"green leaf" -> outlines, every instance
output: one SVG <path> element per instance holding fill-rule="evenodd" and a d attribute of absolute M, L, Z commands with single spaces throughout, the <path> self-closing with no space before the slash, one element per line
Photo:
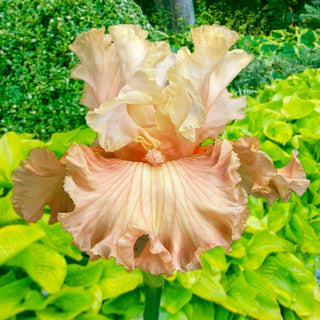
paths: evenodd
<path fill-rule="evenodd" d="M 17 168 L 22 160 L 26 159 L 30 150 L 44 145 L 44 143 L 38 140 L 31 140 L 31 136 L 26 134 L 18 135 L 13 132 L 9 132 L 0 137 L 0 187 L 11 188 L 12 182 L 11 175 L 15 168 Z"/>
<path fill-rule="evenodd" d="M 94 299 L 94 301 L 91 307 L 87 312 L 90 313 L 97 313 L 100 311 L 102 304 L 103 300 L 102 297 L 102 293 L 100 287 L 96 284 L 92 286 L 87 288 L 89 292 L 93 295 Z"/>
<path fill-rule="evenodd" d="M 85 128 L 80 127 L 71 131 L 58 133 L 54 133 L 51 138 L 51 140 L 47 142 L 46 147 L 50 150 L 56 153 L 59 158 L 64 154 L 71 144 L 73 142 L 79 143 L 87 145 L 92 144 L 97 135 L 93 130 L 87 127 Z"/>
<path fill-rule="evenodd" d="M 10 225 L 0 229 L 0 265 L 9 259 L 13 257 L 36 241 L 44 236 L 44 232 L 41 230 L 35 227 L 27 225 Z"/>
<path fill-rule="evenodd" d="M 273 205 L 269 211 L 267 217 L 267 222 L 268 228 L 274 232 L 277 232 L 283 228 L 287 223 L 288 222 L 291 215 L 290 213 L 291 205 L 290 203 L 284 203 L 277 201 L 275 201 Z"/>
<path fill-rule="evenodd" d="M 223 286 L 220 284 L 221 274 L 218 274 L 212 275 L 208 273 L 202 272 L 202 273 L 197 282 L 193 285 L 192 289 L 192 293 L 206 300 L 215 302 L 219 304 L 227 298 L 226 293 Z"/>
<path fill-rule="evenodd" d="M 264 232 L 255 233 L 249 242 L 247 246 L 247 260 L 245 264 L 247 269 L 252 270 L 259 268 L 262 264 L 265 259 L 270 253 L 284 251 L 286 248 L 286 244 L 283 239 L 274 234 L 269 231 L 262 231 Z"/>
<path fill-rule="evenodd" d="M 279 303 L 278 305 L 276 294 L 273 289 L 266 280 L 261 277 L 257 272 L 253 271 L 244 271 L 244 275 L 246 280 L 248 284 L 256 293 L 256 299 L 258 303 L 258 311 L 259 319 L 278 320 L 282 320 Z"/>
<path fill-rule="evenodd" d="M 114 259 L 107 260 L 102 260 L 101 263 L 103 263 L 104 268 L 102 276 L 98 284 L 101 290 L 103 299 L 107 299 L 112 298 L 135 289 L 139 284 L 143 281 L 141 272 L 137 269 L 130 273 L 125 270 L 123 266 L 119 266 L 115 264 Z"/>
<path fill-rule="evenodd" d="M 262 267 L 258 271 L 269 283 L 273 288 L 277 295 L 277 298 L 281 304 L 288 308 L 293 310 L 300 316 L 311 316 L 315 311 L 317 302 L 316 302 L 315 297 L 319 297 L 320 293 L 317 283 L 313 274 L 308 271 L 305 267 L 293 254 L 285 253 L 278 253 L 277 255 L 268 257 Z"/>
<path fill-rule="evenodd" d="M 247 225 L 246 232 L 251 233 L 256 233 L 256 232 L 265 230 L 266 228 L 261 221 L 257 217 L 250 215 L 246 223 Z"/>
<path fill-rule="evenodd" d="M 225 252 L 222 247 L 217 247 L 209 251 L 204 252 L 201 256 L 201 260 L 203 267 L 203 269 L 208 270 L 208 271 L 213 273 L 213 274 L 217 272 L 226 271 L 228 268 L 229 264 L 227 263 L 226 256 Z"/>
<path fill-rule="evenodd" d="M 87 310 L 91 307 L 94 302 L 94 298 L 91 293 L 83 288 L 75 287 L 74 288 L 64 287 L 63 289 L 47 298 L 47 307 L 45 310 L 37 311 L 36 314 L 39 320 L 45 320 L 69 320 L 73 319 L 82 312 Z"/>
<path fill-rule="evenodd" d="M 11 270 L 6 273 L 1 275 L 0 278 L 0 287 L 8 284 L 16 280 L 17 280 L 17 278 L 14 272 L 12 271 L 14 270 Z"/>
<path fill-rule="evenodd" d="M 88 264 L 89 265 L 83 267 L 83 266 L 75 264 L 69 264 L 67 270 L 67 275 L 65 281 L 66 284 L 70 286 L 85 286 L 83 287 L 91 286 L 95 285 L 99 280 L 101 277 L 103 269 L 103 265 L 101 264 L 99 260 L 96 262 L 92 262 Z"/>
<path fill-rule="evenodd" d="M 269 140 L 266 140 L 261 144 L 260 149 L 265 152 L 269 155 L 273 162 L 280 162 L 282 165 L 283 166 L 289 161 L 290 157 L 288 153 L 281 148 L 281 147 L 274 143 Z"/>
<path fill-rule="evenodd" d="M 255 317 L 258 313 L 258 303 L 256 299 L 256 290 L 255 290 L 249 286 L 246 280 L 241 272 L 237 272 L 229 276 L 224 280 L 229 284 L 225 285 L 225 289 L 227 293 L 226 299 L 221 303 L 224 307 L 235 313 L 239 313 L 245 315 L 247 314 Z"/>
<path fill-rule="evenodd" d="M 25 279 L 18 280 L 4 286 L 0 287 L 0 308 L 1 312 L 0 315 L 0 319 L 7 319 L 12 316 L 20 312 L 21 310 L 21 305 L 25 296 L 30 289 L 30 278 L 23 278 Z"/>
<path fill-rule="evenodd" d="M 168 283 L 170 282 L 165 282 L 162 293 L 161 298 L 161 307 L 168 311 L 170 313 L 176 313 L 185 305 L 190 301 L 192 297 L 192 293 L 191 291 L 184 288 L 176 282 Z"/>
<path fill-rule="evenodd" d="M 12 206 L 11 200 L 12 192 L 10 191 L 5 197 L 1 197 L 0 200 L 0 227 L 11 223 L 17 220 L 22 220 L 22 218 L 18 215 L 17 215 Z"/>
<path fill-rule="evenodd" d="M 295 235 L 297 240 L 297 242 L 300 246 L 302 251 L 306 253 L 319 253 L 320 243 L 319 239 L 315 233 L 313 229 L 302 217 L 297 214 L 293 214 L 291 219 L 290 222 L 290 226 L 292 231 Z"/>
<path fill-rule="evenodd" d="M 37 291 L 29 289 L 31 282 L 29 278 L 24 278 L 10 283 L 0 287 L 0 319 L 7 319 L 17 314 L 26 310 L 40 310 L 45 308 L 46 304 L 44 299 L 41 294 Z"/>
<path fill-rule="evenodd" d="M 215 310 L 214 308 L 214 304 L 205 300 L 199 298 L 195 296 L 194 295 L 191 301 L 190 301 L 188 305 L 183 308 L 183 310 L 186 314 L 187 315 L 189 320 L 210 320 L 214 319 Z M 185 310 L 187 306 L 191 306 L 189 313 Z"/>
<path fill-rule="evenodd" d="M 34 281 L 38 283 L 41 288 L 45 289 L 49 293 L 53 293 L 58 291 L 61 287 L 65 278 L 66 274 L 66 263 L 64 258 L 54 250 L 51 249 L 39 243 L 34 243 L 27 248 L 14 258 L 7 262 L 8 264 L 20 267 L 24 269 Z"/>
<path fill-rule="evenodd" d="M 299 119 L 303 118 L 307 116 L 313 112 L 315 108 L 315 104 L 309 100 L 295 99 L 290 99 L 292 100 L 285 104 L 284 103 L 281 113 L 289 120 Z"/>
<path fill-rule="evenodd" d="M 97 314 L 82 314 L 73 319 L 78 320 L 111 320 L 111 318 L 108 318 L 104 316 Z"/>
<path fill-rule="evenodd" d="M 179 311 L 178 313 L 172 314 L 168 313 L 165 311 L 160 311 L 159 318 L 159 320 L 189 320 L 183 311 Z"/>
<path fill-rule="evenodd" d="M 121 315 L 131 317 L 143 314 L 144 304 L 141 300 L 140 293 L 137 291 L 133 291 L 108 300 L 103 304 L 102 311 L 105 315 L 112 314 Z"/>
<path fill-rule="evenodd" d="M 293 134 L 293 131 L 291 125 L 285 122 L 281 121 L 273 121 L 275 122 L 270 122 L 264 127 L 263 131 L 266 136 L 270 139 L 277 142 L 282 144 L 286 144 L 291 138 Z"/>
<path fill-rule="evenodd" d="M 306 33 L 301 34 L 300 39 L 301 43 L 306 44 L 308 46 L 314 45 L 313 44 L 316 40 L 316 38 L 315 33 L 311 30 L 309 30 L 305 32 Z"/>
<path fill-rule="evenodd" d="M 51 225 L 48 224 L 49 218 L 48 216 L 44 216 L 39 220 L 37 221 L 37 225 L 45 232 L 46 236 L 41 239 L 42 242 L 48 246 L 54 249 L 60 253 L 68 256 L 75 260 L 80 261 L 83 257 L 79 249 L 75 247 L 72 243 L 72 237 L 68 232 L 63 231 L 60 223 L 51 224 Z"/>
<path fill-rule="evenodd" d="M 177 279 L 184 288 L 189 289 L 196 283 L 201 275 L 202 271 L 200 270 L 196 270 L 187 272 L 183 273 L 179 272 L 177 274 Z"/>

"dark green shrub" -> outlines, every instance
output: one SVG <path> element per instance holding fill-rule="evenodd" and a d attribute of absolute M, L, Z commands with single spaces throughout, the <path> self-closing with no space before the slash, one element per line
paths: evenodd
<path fill-rule="evenodd" d="M 0 0 L 0 11 L 1 36 L 0 40 L 1 54 L 4 58 L 0 62 L 0 72 L 2 76 L 0 82 L 0 134 L 12 129 L 17 132 L 32 132 L 42 139 L 47 139 L 54 131 L 65 131 L 84 125 L 85 108 L 79 105 L 79 101 L 83 84 L 70 78 L 70 70 L 77 60 L 68 48 L 77 35 L 93 27 L 99 28 L 103 26 L 107 27 L 112 24 L 127 23 L 140 24 L 146 29 L 151 31 L 151 37 L 156 35 L 140 9 L 132 0 L 125 1 L 119 0 L 106 1 L 102 0 L 93 1 L 79 0 L 36 0 L 32 1 L 14 0 Z"/>

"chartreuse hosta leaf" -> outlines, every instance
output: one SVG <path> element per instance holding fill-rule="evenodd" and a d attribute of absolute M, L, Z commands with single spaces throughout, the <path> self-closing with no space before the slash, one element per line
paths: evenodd
<path fill-rule="evenodd" d="M 0 197 L 0 227 L 11 223 L 14 221 L 18 220 L 22 220 L 22 218 L 21 217 L 17 215 L 12 206 L 11 199 L 12 192 L 9 192 L 6 196 L 2 197 Z"/>
<path fill-rule="evenodd" d="M 266 136 L 267 137 L 272 140 L 278 142 L 282 144 L 286 144 L 291 138 L 293 133 L 293 130 L 291 125 L 283 121 L 273 121 L 268 123 L 267 123 L 263 130 L 263 132 Z"/>
<path fill-rule="evenodd" d="M 102 293 L 100 287 L 96 284 L 86 288 L 93 296 L 94 297 L 94 301 L 90 309 L 87 310 L 88 313 L 98 313 L 100 310 L 102 306 L 103 299 L 102 298 Z"/>
<path fill-rule="evenodd" d="M 103 265 L 103 270 L 101 278 L 98 284 L 101 290 L 103 299 L 107 299 L 112 298 L 135 289 L 139 284 L 143 281 L 141 272 L 139 269 L 135 269 L 133 272 L 129 273 L 125 270 L 123 266 L 117 266 L 113 258 L 108 260 L 100 260 Z"/>
<path fill-rule="evenodd" d="M 320 292 L 313 274 L 307 270 L 301 262 L 292 253 L 280 253 L 268 257 L 258 272 L 272 287 L 277 296 L 277 300 L 284 306 L 295 311 L 300 317 L 318 316 L 320 319 L 320 313 L 318 313 L 320 302 Z"/>
<path fill-rule="evenodd" d="M 44 146 L 44 142 L 37 140 L 32 140 L 32 135 L 28 134 L 24 134 L 18 135 L 13 132 L 9 132 L 0 137 L 0 187 L 11 188 L 12 184 L 11 174 L 15 168 L 19 166 L 21 161 L 27 158 L 29 151 L 34 148 Z"/>
<path fill-rule="evenodd" d="M 209 301 L 212 301 L 216 303 L 221 304 L 227 299 L 227 295 L 225 290 L 221 283 L 220 284 L 221 277 L 221 273 L 218 273 L 214 275 L 212 275 L 208 273 L 202 272 L 197 282 L 193 285 L 192 289 L 191 289 L 193 294 L 197 295 L 199 297 Z"/>
<path fill-rule="evenodd" d="M 46 236 L 41 239 L 42 242 L 62 254 L 70 257 L 73 259 L 78 261 L 82 259 L 82 255 L 78 248 L 71 244 L 72 240 L 72 236 L 68 233 L 62 230 L 61 224 L 57 223 L 49 225 L 48 222 L 49 218 L 46 214 L 42 219 L 37 222 L 37 225 L 45 232 Z"/>
<path fill-rule="evenodd" d="M 0 320 L 9 319 L 10 317 L 15 315 L 26 310 L 40 310 L 45 308 L 46 304 L 44 299 L 38 291 L 33 290 L 30 288 L 31 280 L 30 278 L 26 278 L 14 281 L 0 287 Z"/>
<path fill-rule="evenodd" d="M 71 144 L 73 142 L 79 143 L 87 145 L 92 144 L 97 134 L 91 129 L 87 127 L 85 128 L 80 127 L 71 131 L 58 133 L 54 133 L 51 138 L 51 140 L 46 143 L 46 147 L 50 150 L 56 153 L 59 158 L 64 154 Z"/>
<path fill-rule="evenodd" d="M 305 219 L 304 219 L 297 214 L 294 214 L 291 219 L 288 227 L 290 227 L 292 231 L 296 238 L 296 243 L 298 243 L 302 251 L 302 252 L 309 253 L 317 253 L 319 252 L 320 244 L 319 238 L 317 236 L 314 230 Z"/>
<path fill-rule="evenodd" d="M 91 292 L 80 287 L 75 287 L 71 288 L 66 286 L 58 292 L 49 296 L 46 301 L 48 307 L 44 310 L 36 311 L 37 318 L 41 320 L 69 320 L 73 319 L 78 315 L 87 310 L 93 305 L 94 301 L 94 297 Z"/>
<path fill-rule="evenodd" d="M 270 253 L 284 251 L 286 250 L 288 245 L 286 241 L 275 234 L 268 231 L 264 231 L 262 232 L 258 232 L 253 235 L 246 248 L 247 255 L 247 259 L 245 263 L 246 269 L 250 270 L 254 270 L 260 267 L 266 258 Z"/>
<path fill-rule="evenodd" d="M 307 116 L 313 112 L 316 106 L 315 103 L 309 100 L 295 99 L 291 99 L 290 101 L 283 105 L 282 112 L 283 115 L 289 120 L 299 119 L 303 118 Z"/>
<path fill-rule="evenodd" d="M 274 232 L 277 232 L 283 228 L 288 222 L 290 218 L 291 214 L 291 204 L 289 203 L 283 203 L 279 201 L 275 201 L 273 205 L 268 212 L 267 219 L 267 224 L 268 228 Z"/>
<path fill-rule="evenodd" d="M 103 264 L 98 260 L 99 261 L 92 262 L 87 265 L 88 266 L 83 266 L 76 264 L 69 264 L 67 270 L 67 275 L 65 281 L 66 284 L 70 286 L 82 286 L 86 287 L 95 285 L 100 279 L 104 268 Z"/>
<path fill-rule="evenodd" d="M 186 314 L 188 319 L 193 320 L 210 320 L 214 319 L 215 311 L 214 305 L 213 303 L 199 298 L 195 296 L 193 296 L 191 300 L 183 309 L 184 313 Z"/>
<path fill-rule="evenodd" d="M 53 293 L 58 291 L 63 283 L 66 275 L 66 262 L 63 256 L 62 256 L 56 251 L 40 243 L 34 243 L 21 252 L 12 259 L 7 262 L 8 264 L 23 268 L 35 282 L 37 282 L 41 288 L 45 289 L 49 293 Z"/>
<path fill-rule="evenodd" d="M 142 316 L 144 308 L 144 303 L 142 299 L 141 295 L 139 291 L 135 290 L 135 291 L 130 292 L 108 300 L 103 304 L 102 311 L 105 315 L 109 315 L 114 314 L 124 316 L 129 319 L 138 319 L 139 316 Z"/>
<path fill-rule="evenodd" d="M 33 243 L 41 238 L 45 235 L 43 231 L 33 226 L 29 225 L 10 225 L 4 227 L 0 229 L 0 265 L 18 254 Z"/>
<path fill-rule="evenodd" d="M 175 282 L 165 282 L 165 284 L 162 292 L 161 303 L 162 308 L 163 308 L 170 313 L 176 313 L 185 305 L 191 300 L 192 296 L 192 292 L 188 290 L 185 290 L 179 283 Z"/>
<path fill-rule="evenodd" d="M 106 317 L 102 315 L 96 314 L 81 314 L 75 318 L 73 319 L 78 320 L 113 320 L 113 318 Z"/>

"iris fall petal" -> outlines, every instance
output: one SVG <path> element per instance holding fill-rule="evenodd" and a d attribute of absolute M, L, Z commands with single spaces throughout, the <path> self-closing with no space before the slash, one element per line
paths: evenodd
<path fill-rule="evenodd" d="M 284 168 L 277 170 L 274 166 L 272 161 L 267 154 L 260 150 L 259 140 L 255 137 L 242 137 L 233 143 L 233 149 L 240 159 L 241 165 L 239 169 L 241 177 L 241 183 L 247 192 L 257 197 L 265 197 L 271 205 L 276 198 L 279 198 L 285 201 L 289 199 L 292 191 L 297 191 L 300 195 L 305 192 L 310 182 L 305 177 L 304 171 L 299 161 L 296 157 L 296 152 L 293 153 L 293 158 Z"/>
<path fill-rule="evenodd" d="M 15 210 L 21 216 L 28 222 L 35 222 L 41 218 L 43 214 L 44 206 L 49 205 L 51 209 L 50 223 L 57 222 L 57 213 L 61 212 L 65 212 L 73 210 L 74 206 L 73 202 L 63 188 L 63 182 L 65 177 L 66 171 L 65 163 L 64 159 L 58 160 L 54 153 L 44 148 L 39 148 L 31 151 L 28 159 L 22 162 L 20 167 L 15 170 L 12 176 L 14 182 L 13 187 L 12 203 Z"/>
<path fill-rule="evenodd" d="M 248 213 L 246 194 L 239 185 L 240 177 L 237 171 L 240 164 L 232 149 L 231 143 L 227 141 L 218 141 L 210 154 L 196 155 L 183 159 L 164 163 L 157 167 L 144 162 L 133 162 L 111 158 L 106 158 L 84 146 L 74 144 L 70 149 L 66 158 L 68 174 L 65 183 L 65 189 L 75 203 L 75 211 L 59 214 L 59 218 L 64 229 L 73 235 L 74 241 L 80 249 L 105 258 L 115 257 L 117 262 L 124 265 L 129 271 L 136 267 L 157 274 L 162 273 L 171 274 L 173 270 L 191 270 L 200 266 L 199 256 L 201 252 L 220 245 L 228 251 L 232 242 L 240 237 L 245 227 L 245 223 Z"/>

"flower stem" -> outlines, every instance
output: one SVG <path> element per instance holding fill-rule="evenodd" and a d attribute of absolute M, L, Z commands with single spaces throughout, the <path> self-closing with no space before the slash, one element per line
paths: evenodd
<path fill-rule="evenodd" d="M 163 276 L 161 275 L 156 276 L 151 274 L 147 272 L 143 272 L 143 276 L 145 287 L 145 301 L 144 320 L 158 320 L 159 318 L 159 311 L 161 294 L 163 283 Z"/>

